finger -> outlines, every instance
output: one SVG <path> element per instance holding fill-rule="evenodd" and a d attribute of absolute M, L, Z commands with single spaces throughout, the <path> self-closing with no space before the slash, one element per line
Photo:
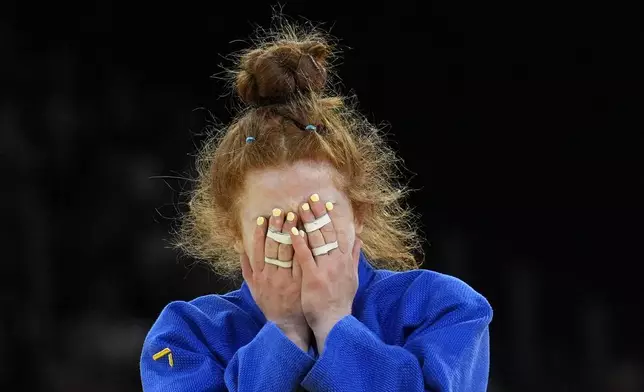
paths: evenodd
<path fill-rule="evenodd" d="M 295 262 L 299 264 L 302 270 L 302 274 L 312 273 L 317 267 L 315 260 L 308 246 L 307 247 L 306 235 L 303 230 L 298 231 L 295 227 L 291 229 L 291 236 L 293 244 L 294 252 L 294 258 Z"/>
<path fill-rule="evenodd" d="M 291 261 L 293 258 L 293 249 L 292 245 L 288 244 L 282 244 L 280 243 L 278 247 L 278 259 L 282 261 Z M 286 220 L 283 225 L 281 232 L 287 234 L 290 232 L 291 228 L 297 226 L 297 216 L 294 212 L 289 212 L 286 216 Z"/>
<path fill-rule="evenodd" d="M 291 268 L 287 268 L 281 267 L 276 266 L 277 270 L 274 273 L 274 279 L 278 282 L 288 282 L 292 280 L 292 266 Z"/>
<path fill-rule="evenodd" d="M 264 252 L 266 235 L 267 223 L 266 219 L 262 215 L 256 219 L 257 226 L 253 238 L 253 244 L 252 265 L 253 273 L 257 274 L 263 271 L 265 266 L 264 259 Z"/>
<path fill-rule="evenodd" d="M 240 262 L 242 270 L 242 275 L 245 281 L 250 284 L 252 282 L 253 272 L 252 268 L 250 264 L 250 261 L 246 253 L 242 253 L 240 256 Z"/>
<path fill-rule="evenodd" d="M 302 275 L 302 269 L 299 263 L 295 259 L 295 254 L 293 257 L 293 261 L 291 271 L 292 276 L 295 281 L 301 281 Z"/>
<path fill-rule="evenodd" d="M 325 202 L 325 208 L 327 213 L 330 217 L 331 222 L 326 226 L 332 225 L 334 237 L 338 242 L 338 246 L 337 251 L 346 254 L 352 250 L 349 247 L 349 239 L 355 236 L 355 234 L 347 231 L 345 227 L 341 226 L 335 226 L 334 222 L 339 222 L 341 217 L 337 209 L 335 209 L 335 203 L 331 202 Z M 337 250 L 333 250 L 329 253 L 331 254 Z"/>
<path fill-rule="evenodd" d="M 338 240 L 337 233 L 334 224 L 334 215 L 332 212 L 334 208 L 334 204 L 330 201 L 325 203 L 319 202 L 311 202 L 311 209 L 316 217 L 319 218 L 328 213 L 331 220 L 331 222 L 322 227 L 320 230 L 324 238 L 326 244 L 332 243 Z M 336 252 L 340 250 L 337 248 L 328 252 L 329 256 Z"/>
<path fill-rule="evenodd" d="M 351 251 L 349 248 L 349 242 L 350 236 L 345 227 L 339 226 L 335 228 L 338 244 L 338 250 L 344 254 L 345 254 Z M 336 211 L 330 211 L 329 214 L 332 221 L 337 218 Z"/>
<path fill-rule="evenodd" d="M 319 230 L 315 230 L 307 234 L 308 241 L 310 248 L 316 248 L 325 245 L 325 240 L 323 235 Z M 303 223 L 309 223 L 313 222 L 316 218 L 314 214 L 311 210 L 311 205 L 307 202 L 300 206 L 300 218 Z"/>
<path fill-rule="evenodd" d="M 274 208 L 272 211 L 272 215 L 269 219 L 269 225 L 268 230 L 276 231 L 277 232 L 281 232 L 283 223 L 283 214 L 282 210 L 278 208 Z M 266 237 L 265 244 L 264 252 L 265 252 L 264 256 L 267 258 L 277 259 L 278 253 L 279 243 L 274 240 L 270 238 Z M 270 264 L 265 267 L 266 272 L 276 271 L 278 267 L 274 265 Z"/>
<path fill-rule="evenodd" d="M 354 266 L 357 268 L 359 264 L 360 254 L 362 245 L 362 241 L 358 238 L 356 237 L 353 248 L 352 253 L 352 259 L 354 263 Z"/>

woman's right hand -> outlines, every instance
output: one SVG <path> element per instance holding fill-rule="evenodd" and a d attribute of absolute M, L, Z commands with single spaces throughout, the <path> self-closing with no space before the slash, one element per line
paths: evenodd
<path fill-rule="evenodd" d="M 297 225 L 297 215 L 291 212 L 285 216 L 280 209 L 274 209 L 272 215 L 268 221 L 263 217 L 258 217 L 252 245 L 252 253 L 250 257 L 244 252 L 241 256 L 241 263 L 243 276 L 249 287 L 253 298 L 268 320 L 274 323 L 283 331 L 286 336 L 305 352 L 309 349 L 311 338 L 311 332 L 303 313 L 301 305 L 301 292 L 302 272 L 297 262 L 292 262 L 292 268 L 282 268 L 264 262 L 265 257 L 286 261 L 292 261 L 294 252 L 292 245 L 281 244 L 266 236 L 268 226 L 274 231 L 287 233 Z"/>

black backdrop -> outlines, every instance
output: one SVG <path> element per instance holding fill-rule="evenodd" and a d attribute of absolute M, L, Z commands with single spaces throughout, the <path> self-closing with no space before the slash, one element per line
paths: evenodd
<path fill-rule="evenodd" d="M 384 123 L 413 175 L 411 202 L 421 214 L 427 241 L 425 267 L 458 276 L 488 297 L 493 306 L 491 391 L 622 391 L 642 383 L 641 282 L 636 266 L 642 261 L 642 72 L 642 27 L 636 3 L 593 5 L 582 2 L 509 2 L 505 3 L 417 2 L 402 0 L 359 4 L 335 1 L 286 3 L 284 13 L 324 23 L 347 49 L 337 70 L 344 83 L 343 92 L 357 94 L 362 111 L 376 123 Z M 254 24 L 269 25 L 272 5 L 248 2 L 199 2 L 147 3 L 98 1 L 60 4 L 3 3 L 0 7 L 0 109 L 3 233 L 0 362 L 3 390 L 140 391 L 137 364 L 143 337 L 163 306 L 169 301 L 228 290 L 230 285 L 165 247 L 179 192 L 190 183 L 174 178 L 190 174 L 191 156 L 212 113 L 222 123 L 229 120 L 231 100 L 223 84 L 211 78 L 227 53 L 243 48 Z"/>

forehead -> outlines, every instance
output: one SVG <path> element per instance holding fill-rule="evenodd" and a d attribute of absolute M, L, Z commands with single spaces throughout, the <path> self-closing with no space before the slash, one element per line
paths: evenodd
<path fill-rule="evenodd" d="M 253 215 L 264 213 L 276 207 L 287 209 L 296 207 L 314 193 L 318 193 L 323 200 L 337 202 L 342 196 L 336 186 L 337 172 L 334 168 L 325 163 L 302 161 L 287 166 L 250 171 L 246 177 L 242 205 L 244 210 Z"/>

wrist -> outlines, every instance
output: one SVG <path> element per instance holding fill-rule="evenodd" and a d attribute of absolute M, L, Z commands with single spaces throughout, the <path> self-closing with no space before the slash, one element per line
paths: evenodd
<path fill-rule="evenodd" d="M 328 321 L 322 324 L 317 325 L 315 329 L 312 329 L 315 339 L 317 346 L 318 351 L 320 355 L 325 351 L 325 347 L 327 338 L 331 330 L 335 325 L 338 321 Z"/>
<path fill-rule="evenodd" d="M 306 352 L 309 348 L 310 344 L 310 333 L 308 325 L 303 326 L 283 325 L 277 325 L 281 329 L 285 336 L 301 349 Z"/>
<path fill-rule="evenodd" d="M 318 349 L 320 356 L 325 350 L 326 341 L 331 331 L 337 324 L 339 322 L 347 316 L 348 316 L 352 313 L 347 314 L 332 318 L 327 318 L 322 322 L 317 324 L 312 330 L 314 334 Z"/>
<path fill-rule="evenodd" d="M 306 352 L 309 350 L 310 344 L 310 340 L 308 337 L 304 337 L 299 334 L 291 333 L 285 333 L 285 336 L 290 340 L 303 351 Z"/>
<path fill-rule="evenodd" d="M 332 316 L 328 316 L 323 318 L 315 324 L 311 325 L 311 329 L 317 338 L 318 335 L 327 335 L 334 326 L 342 319 L 351 314 L 349 313 L 345 314 L 340 314 Z"/>

